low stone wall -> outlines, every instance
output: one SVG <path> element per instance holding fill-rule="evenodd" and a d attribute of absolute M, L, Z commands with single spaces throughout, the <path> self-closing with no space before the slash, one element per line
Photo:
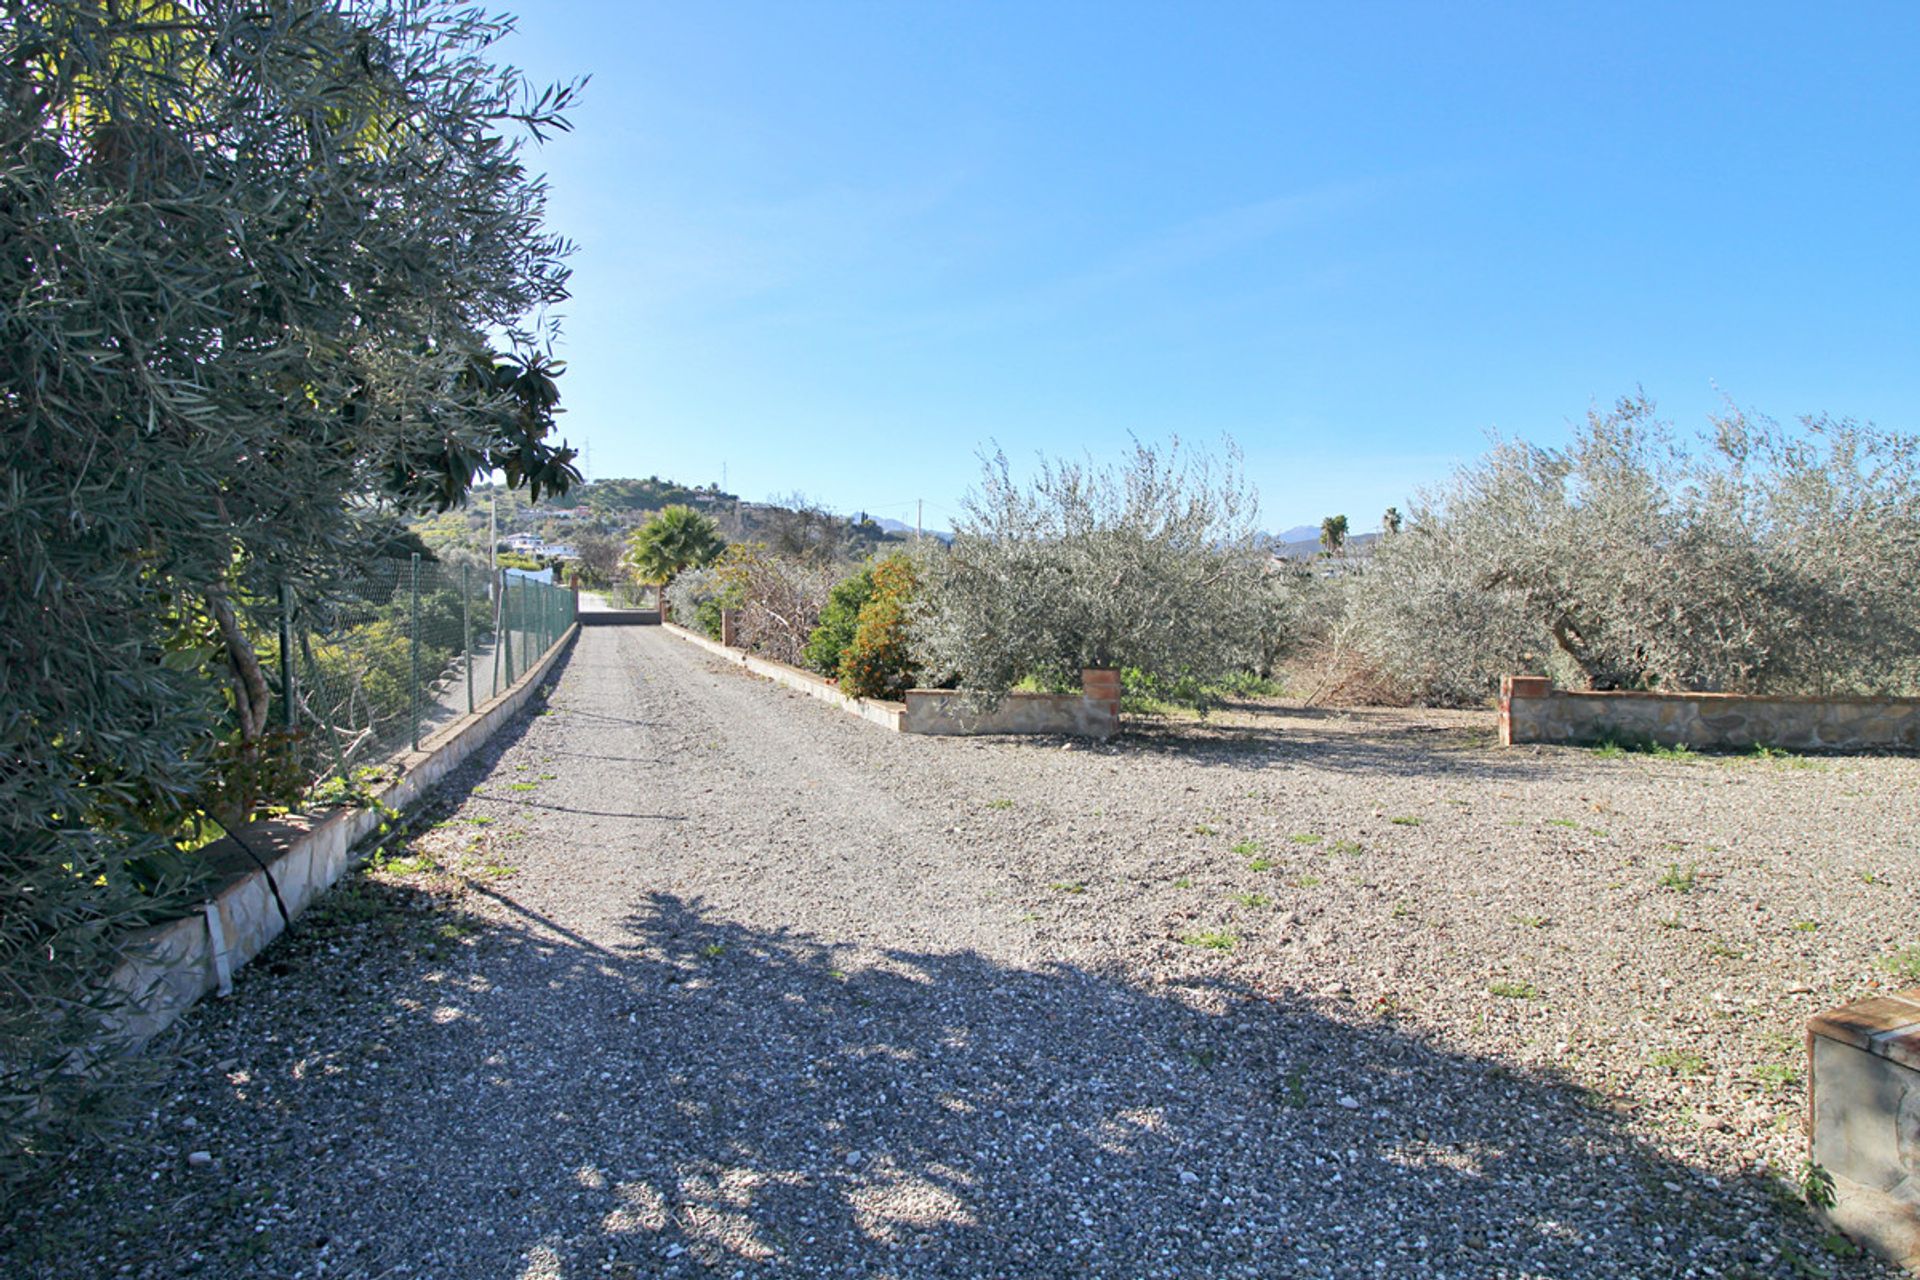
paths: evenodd
<path fill-rule="evenodd" d="M 1835 1204 L 1826 1212 L 1833 1224 L 1896 1264 L 1920 1273 L 1920 987 L 1888 996 L 1870 998 L 1820 1014 L 1808 1023 L 1811 1158 L 1834 1177 Z"/>
<path fill-rule="evenodd" d="M 1116 671 L 1090 671 L 1084 674 L 1082 694 L 1009 693 L 992 709 L 967 708 L 962 694 L 952 690 L 907 690 L 904 703 L 853 697 L 842 692 L 836 683 L 814 673 L 744 652 L 676 624 L 665 623 L 664 630 L 753 673 L 835 705 L 894 732 L 947 736 L 996 734 L 1069 735 L 1105 739 L 1118 730 L 1120 688 Z"/>
<path fill-rule="evenodd" d="M 1743 749 L 1762 746 L 1801 750 L 1920 750 L 1920 698 L 1838 698 L 1757 696 L 1733 694 L 1571 691 L 1554 689 L 1546 677 L 1514 676 L 1504 680 L 1500 704 L 1500 735 L 1503 746 L 1525 743 L 1591 744 L 1605 741 L 1711 748 Z"/>
<path fill-rule="evenodd" d="M 375 808 L 344 808 L 256 823 L 207 847 L 202 853 L 215 867 L 217 889 L 198 913 L 144 931 L 129 942 L 127 958 L 109 981 L 130 999 L 123 1015 L 108 1028 L 109 1034 L 137 1044 L 153 1037 L 209 991 L 230 989 L 231 973 L 260 952 L 349 868 L 353 847 L 378 828 L 383 816 Z M 377 797 L 386 809 L 406 809 L 478 749 L 523 707 L 579 632 L 572 626 L 521 680 L 423 742 L 421 749 L 393 759 L 401 775 Z"/>
<path fill-rule="evenodd" d="M 1044 735 L 1063 734 L 1105 740 L 1117 730 L 1117 711 L 1082 694 L 1009 693 L 992 708 L 969 708 L 958 691 L 916 689 L 907 691 L 901 732 L 935 735 L 1020 734 Z"/>

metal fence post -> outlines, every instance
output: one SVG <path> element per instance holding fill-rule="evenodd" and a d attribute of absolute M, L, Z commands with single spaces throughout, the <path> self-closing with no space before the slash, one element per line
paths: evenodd
<path fill-rule="evenodd" d="M 410 560 L 410 700 L 412 748 L 417 752 L 420 744 L 420 728 L 419 615 L 419 553 L 412 553 Z"/>
<path fill-rule="evenodd" d="M 285 729 L 290 735 L 298 730 L 299 718 L 296 678 L 296 667 L 293 655 L 294 638 L 292 620 L 292 589 L 284 582 L 280 586 L 281 604 L 280 637 L 280 663 Z"/>
<path fill-rule="evenodd" d="M 473 666 L 471 618 L 470 566 L 462 563 L 461 586 L 463 633 L 463 647 L 468 714 L 474 713 Z"/>
<path fill-rule="evenodd" d="M 503 577 L 498 570 L 489 570 L 489 590 L 492 624 L 492 695 L 497 696 L 500 691 L 501 680 L 502 640 L 503 629 L 501 625 L 503 604 L 500 590 Z"/>
<path fill-rule="evenodd" d="M 501 585 L 502 619 L 501 634 L 505 657 L 505 683 L 511 685 L 515 678 L 513 667 L 512 636 L 513 622 L 511 599 L 511 579 L 503 569 Z"/>

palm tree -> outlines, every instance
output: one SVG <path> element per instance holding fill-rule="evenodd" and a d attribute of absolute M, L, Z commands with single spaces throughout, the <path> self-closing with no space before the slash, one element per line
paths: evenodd
<path fill-rule="evenodd" d="M 685 570 L 710 565 L 721 553 L 725 545 L 714 520 L 684 505 L 670 505 L 655 515 L 630 536 L 624 563 L 633 571 L 637 580 L 656 585 L 664 618 L 666 588 L 673 578 Z"/>
<path fill-rule="evenodd" d="M 1345 514 L 1326 517 L 1322 522 L 1320 540 L 1329 555 L 1336 555 L 1340 553 L 1348 533 L 1349 523 Z"/>
<path fill-rule="evenodd" d="M 1400 533 L 1403 527 L 1403 517 L 1397 506 L 1389 506 L 1384 513 L 1382 520 L 1382 531 L 1389 536 Z"/>

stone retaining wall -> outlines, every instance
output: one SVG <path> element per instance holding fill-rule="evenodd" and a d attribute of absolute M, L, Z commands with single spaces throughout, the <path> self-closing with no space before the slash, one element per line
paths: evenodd
<path fill-rule="evenodd" d="M 1920 1273 L 1920 987 L 1890 995 L 1866 999 L 1823 1013 L 1808 1022 L 1811 1158 L 1834 1177 L 1835 1202 L 1826 1215 L 1835 1225 L 1897 1264 Z"/>
<path fill-rule="evenodd" d="M 1798 750 L 1920 750 L 1920 698 L 1837 698 L 1756 696 L 1735 694 L 1571 691 L 1554 689 L 1546 677 L 1514 676 L 1504 679 L 1500 705 L 1500 735 L 1503 746 L 1527 743 L 1592 744 L 1607 741 L 1631 744 L 1743 749 L 1766 746 Z"/>
<path fill-rule="evenodd" d="M 753 673 L 835 705 L 894 732 L 944 736 L 996 734 L 1067 735 L 1105 739 L 1118 730 L 1120 685 L 1117 671 L 1090 671 L 1083 674 L 1083 692 L 1075 694 L 1008 693 L 994 708 L 969 708 L 958 690 L 906 690 L 904 703 L 853 697 L 842 692 L 836 683 L 814 673 L 750 654 L 673 623 L 665 623 L 663 629 Z"/>
<path fill-rule="evenodd" d="M 109 981 L 129 998 L 127 1007 L 108 1029 L 109 1035 L 138 1045 L 153 1037 L 210 990 L 229 991 L 232 972 L 261 951 L 349 868 L 353 848 L 384 820 L 378 809 L 342 807 L 322 812 L 255 823 L 201 851 L 215 868 L 217 888 L 198 913 L 144 931 L 130 941 L 125 961 Z M 393 759 L 401 775 L 378 795 L 379 803 L 389 810 L 411 806 L 478 749 L 523 707 L 579 632 L 575 625 L 515 684 L 423 742 L 421 749 Z"/>

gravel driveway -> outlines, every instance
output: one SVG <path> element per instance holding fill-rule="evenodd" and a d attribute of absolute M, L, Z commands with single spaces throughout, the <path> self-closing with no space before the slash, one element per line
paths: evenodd
<path fill-rule="evenodd" d="M 899 737 L 721 664 L 654 628 L 585 630 L 547 700 L 447 787 L 408 855 L 355 878 L 238 977 L 236 996 L 197 1009 L 168 1091 L 126 1155 L 94 1162 L 8 1214 L 9 1275 L 1142 1277 L 1891 1275 L 1832 1246 L 1778 1186 L 1803 1153 L 1800 1024 L 1825 1005 L 1896 980 L 1879 962 L 1914 939 L 1916 760 L 1669 759 L 1488 746 L 1490 716 L 1268 712 L 1154 726 L 1108 745 Z"/>

